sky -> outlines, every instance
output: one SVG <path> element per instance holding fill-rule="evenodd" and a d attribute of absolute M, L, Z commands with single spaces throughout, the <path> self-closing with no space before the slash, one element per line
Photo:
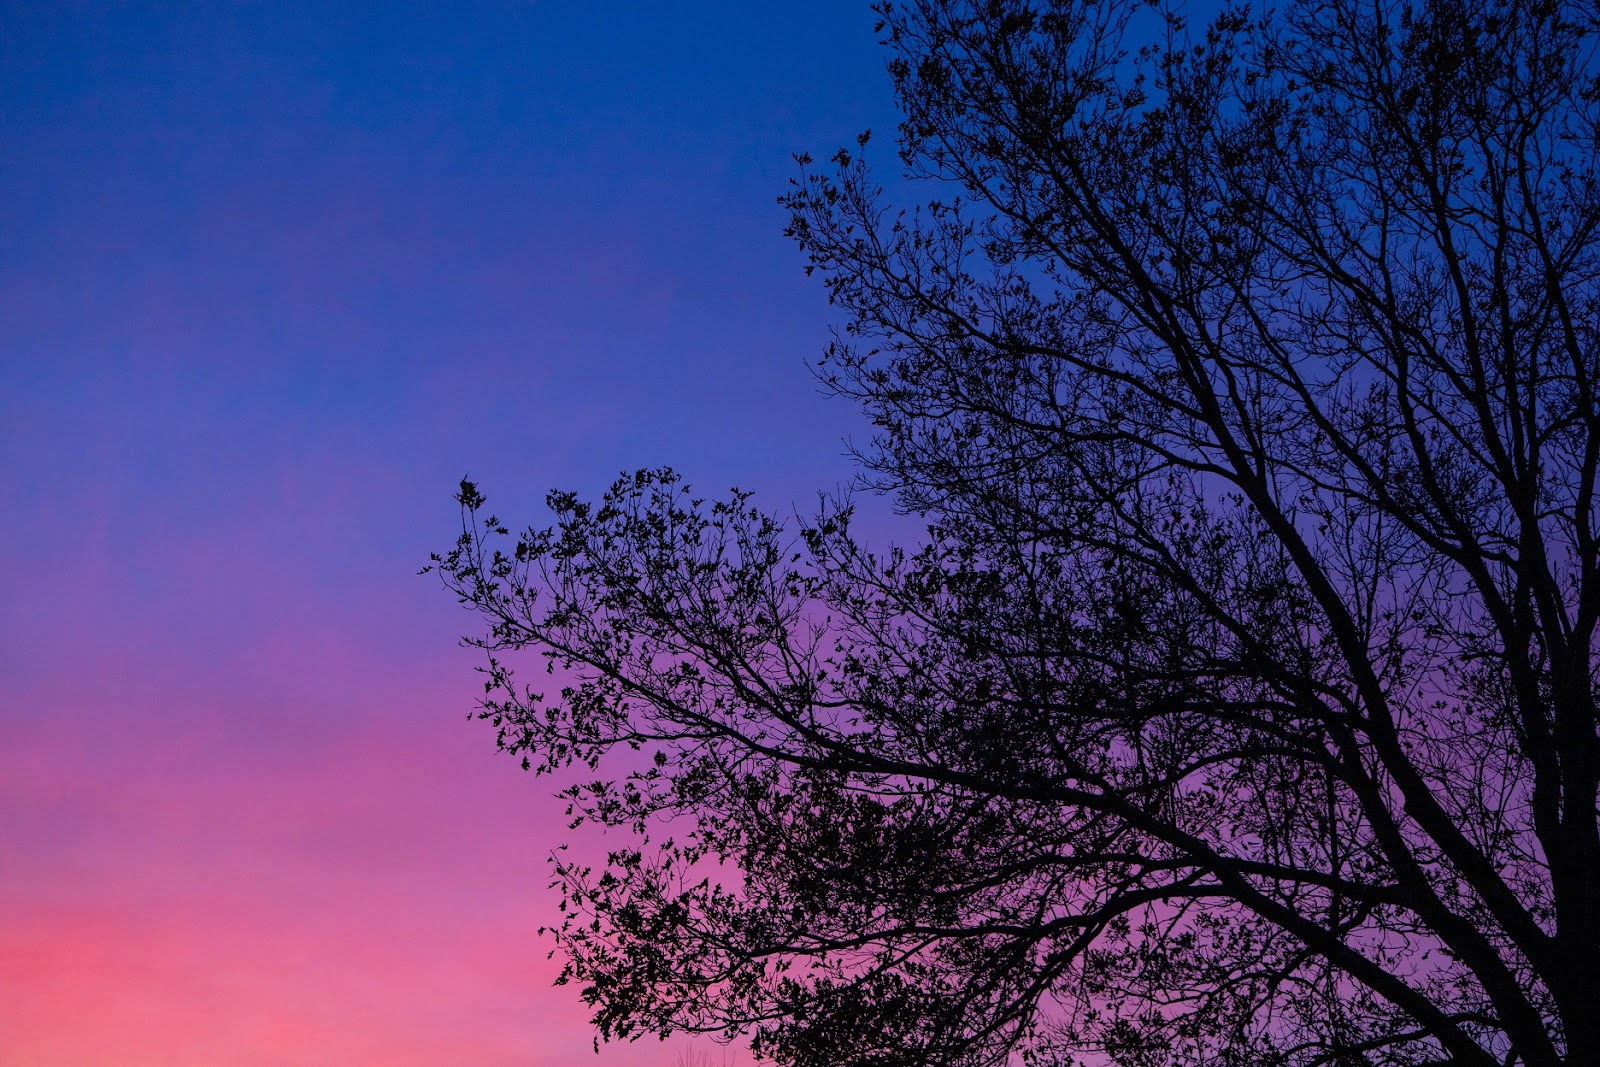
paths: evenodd
<path fill-rule="evenodd" d="M 895 117 L 865 0 L 660 3 L 20 3 L 0 2 L 0 866 L 0 1059 L 9 1064 L 395 1064 L 665 1066 L 681 1045 L 592 1046 L 584 1009 L 536 931 L 555 916 L 546 858 L 569 835 L 551 786 L 494 752 L 492 730 L 471 720 L 477 657 L 456 642 L 474 624 L 419 567 L 457 532 L 454 486 L 470 474 L 503 518 L 536 523 L 547 488 L 596 493 L 622 470 L 667 463 L 710 492 L 738 484 L 779 509 L 849 479 L 842 439 L 865 432 L 857 412 L 819 394 L 804 365 L 824 346 L 831 317 L 818 279 L 806 279 L 777 202 L 801 149 L 823 158 L 870 126 L 887 135 Z"/>

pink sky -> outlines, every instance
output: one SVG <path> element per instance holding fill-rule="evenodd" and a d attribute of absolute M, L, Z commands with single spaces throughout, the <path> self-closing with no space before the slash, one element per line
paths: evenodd
<path fill-rule="evenodd" d="M 4 1064 L 668 1064 L 681 1044 L 607 1046 L 598 1058 L 575 989 L 551 987 L 547 855 L 568 836 L 552 787 L 495 754 L 490 730 L 466 719 L 478 683 L 456 639 L 472 623 L 418 567 L 454 535 L 453 487 L 471 473 L 507 518 L 536 522 L 548 487 L 597 492 L 622 468 L 671 464 L 711 491 L 739 483 L 780 509 L 849 477 L 840 438 L 860 429 L 852 411 L 820 398 L 803 365 L 825 344 L 829 311 L 784 238 L 776 200 L 799 148 L 822 152 L 887 119 L 866 5 L 623 5 L 608 22 L 563 5 L 211 5 L 154 11 L 96 3 L 22 5 L 0 38 L 0 512 L 0 1041 Z"/>

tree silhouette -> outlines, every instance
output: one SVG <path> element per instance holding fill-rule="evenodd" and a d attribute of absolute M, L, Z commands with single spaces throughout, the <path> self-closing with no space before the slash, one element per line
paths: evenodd
<path fill-rule="evenodd" d="M 849 503 L 835 500 L 791 532 L 740 494 L 706 503 L 665 470 L 622 479 L 596 504 L 553 493 L 554 525 L 512 538 L 463 482 L 464 536 L 440 561 L 448 585 L 487 622 L 486 717 L 505 748 L 542 772 L 641 747 L 653 756 L 567 792 L 575 816 L 640 833 L 600 871 L 563 861 L 561 948 L 603 1035 L 740 1030 L 781 1064 L 1519 1064 L 1600 1064 L 1600 767 L 1595 636 L 1600 609 L 1596 101 L 1593 12 L 1545 2 L 1307 0 L 1269 17 L 1229 8 L 1200 30 L 1146 3 L 910 0 L 880 6 L 906 172 L 949 193 L 915 211 L 892 210 L 854 150 L 803 168 L 786 200 L 795 237 L 844 318 L 817 372 L 834 392 L 862 403 L 878 434 L 859 454 L 865 480 L 928 526 L 920 546 L 872 554 L 851 533 Z M 513 676 L 520 650 L 540 650 L 567 683 L 546 698 Z"/>
<path fill-rule="evenodd" d="M 691 1046 L 682 1050 L 672 1061 L 671 1067 L 734 1067 L 734 1057 L 730 1050 L 722 1049 L 715 1055 L 702 1049 Z"/>

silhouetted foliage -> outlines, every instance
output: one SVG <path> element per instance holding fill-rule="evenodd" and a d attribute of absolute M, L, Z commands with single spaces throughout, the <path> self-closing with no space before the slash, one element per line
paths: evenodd
<path fill-rule="evenodd" d="M 441 563 L 448 585 L 488 623 L 486 701 L 502 747 L 544 772 L 640 746 L 654 761 L 570 791 L 577 818 L 674 836 L 614 852 L 605 870 L 559 866 L 570 915 L 558 943 L 606 1038 L 682 1030 L 751 1032 L 757 1053 L 793 1065 L 999 1064 L 1600 1064 L 1600 855 L 1596 648 L 1600 210 L 1590 9 L 1529 2 L 1307 0 L 1269 17 L 1231 8 L 1196 33 L 1161 8 L 1135 3 L 911 0 L 881 7 L 906 169 L 950 194 L 911 213 L 891 210 L 854 150 L 820 171 L 807 160 L 787 200 L 795 237 L 844 318 L 817 372 L 834 392 L 861 402 L 879 432 L 860 456 L 866 479 L 928 525 L 924 545 L 872 555 L 851 535 L 847 502 L 788 530 L 741 495 L 705 503 L 668 471 L 622 479 L 597 504 L 553 493 L 554 525 L 512 538 L 464 483 L 465 534 Z M 540 650 L 569 683 L 547 698 L 512 676 L 519 651 Z"/>
<path fill-rule="evenodd" d="M 731 1050 L 723 1049 L 714 1054 L 706 1050 L 691 1046 L 681 1051 L 672 1061 L 671 1067 L 735 1067 L 735 1059 Z"/>

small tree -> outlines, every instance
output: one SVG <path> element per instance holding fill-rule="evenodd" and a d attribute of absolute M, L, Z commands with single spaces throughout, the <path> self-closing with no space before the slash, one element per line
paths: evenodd
<path fill-rule="evenodd" d="M 441 563 L 448 585 L 487 621 L 487 699 L 501 745 L 543 772 L 643 745 L 654 763 L 570 790 L 575 816 L 645 833 L 664 815 L 674 836 L 616 851 L 604 871 L 560 865 L 569 916 L 558 940 L 606 1038 L 709 1029 L 752 1033 L 756 1052 L 790 1065 L 1077 1064 L 1600 1064 L 1600 742 L 1597 733 L 1600 219 L 1591 10 L 1523 0 L 1305 0 L 1272 17 L 1229 8 L 1197 34 L 1176 15 L 1124 0 L 911 0 L 879 8 L 900 106 L 902 165 L 953 194 L 914 213 L 892 212 L 852 151 L 795 182 L 791 230 L 845 318 L 818 371 L 833 391 L 861 402 L 880 432 L 861 456 L 867 480 L 928 524 L 923 546 L 873 555 L 851 537 L 849 506 L 836 502 L 792 535 L 740 495 L 707 505 L 666 471 L 621 480 L 597 505 L 554 494 L 555 525 L 510 540 L 464 483 L 465 534 Z M 547 700 L 512 676 L 520 650 L 539 649 L 571 681 Z"/>
<path fill-rule="evenodd" d="M 681 1051 L 672 1061 L 672 1067 L 734 1067 L 734 1057 L 730 1050 L 722 1049 L 715 1055 L 705 1050 L 691 1046 Z"/>

